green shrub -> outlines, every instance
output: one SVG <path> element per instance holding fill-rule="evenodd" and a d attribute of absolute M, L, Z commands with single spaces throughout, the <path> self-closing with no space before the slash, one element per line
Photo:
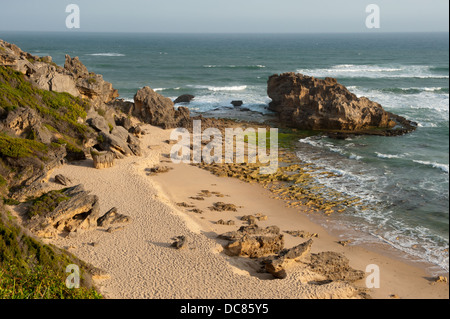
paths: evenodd
<path fill-rule="evenodd" d="M 79 135 L 80 139 L 84 138 L 87 131 L 87 126 L 77 122 L 79 117 L 84 118 L 88 115 L 86 112 L 90 105 L 81 99 L 73 96 L 68 93 L 63 93 L 53 92 L 35 88 L 32 84 L 25 80 L 24 75 L 9 68 L 0 66 L 0 106 L 9 112 L 18 107 L 29 107 L 36 110 L 45 120 L 59 132 L 73 135 L 73 132 Z"/>
<path fill-rule="evenodd" d="M 14 158 L 18 158 L 29 157 L 34 155 L 38 155 L 38 153 L 45 153 L 48 151 L 48 147 L 44 144 L 36 141 L 26 139 L 9 137 L 4 134 L 0 134 L 0 156 L 4 156 Z"/>
<path fill-rule="evenodd" d="M 52 246 L 46 245 L 24 234 L 19 227 L 9 220 L 0 211 L 0 299 L 98 299 L 103 297 L 94 289 L 88 286 L 83 275 L 85 270 L 84 263 L 71 255 L 60 250 Z M 65 280 L 68 274 L 65 271 L 65 267 L 70 264 L 76 264 L 80 266 L 81 276 L 81 287 L 77 289 L 68 289 L 65 284 Z"/>
<path fill-rule="evenodd" d="M 0 176 L 0 187 L 8 186 L 6 185 L 8 184 L 6 179 L 1 175 Z"/>
<path fill-rule="evenodd" d="M 33 200 L 31 207 L 28 210 L 27 214 L 29 218 L 38 215 L 40 216 L 46 213 L 51 212 L 61 203 L 71 198 L 66 196 L 63 193 L 64 190 L 56 190 L 47 193 Z"/>
<path fill-rule="evenodd" d="M 5 205 L 14 206 L 19 205 L 20 203 L 20 202 L 14 199 L 10 198 L 3 197 L 5 198 L 3 198 L 3 202 Z"/>

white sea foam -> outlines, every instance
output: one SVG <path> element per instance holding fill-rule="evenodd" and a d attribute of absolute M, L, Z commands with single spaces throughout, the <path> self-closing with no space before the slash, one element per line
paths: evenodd
<path fill-rule="evenodd" d="M 425 88 L 420 88 L 418 89 L 423 89 L 425 91 L 433 92 L 442 90 L 442 87 L 423 87 Z"/>
<path fill-rule="evenodd" d="M 424 165 L 431 166 L 431 167 L 439 169 L 448 174 L 449 172 L 449 164 L 442 164 L 434 162 L 425 161 L 417 160 L 413 160 L 413 162 Z"/>
<path fill-rule="evenodd" d="M 377 157 L 387 159 L 391 159 L 396 158 L 394 159 L 404 158 L 404 154 L 384 154 L 377 152 L 376 151 Z"/>
<path fill-rule="evenodd" d="M 300 139 L 299 142 L 311 145 L 311 146 L 320 147 L 322 145 L 319 138 L 314 137 L 308 137 L 306 138 Z"/>
<path fill-rule="evenodd" d="M 352 154 L 348 157 L 351 159 L 360 160 L 364 158 L 361 156 L 359 156 L 355 154 Z"/>
<path fill-rule="evenodd" d="M 425 78 L 448 79 L 449 75 L 444 75 L 436 74 L 431 71 L 429 66 L 420 65 L 410 66 L 390 66 L 366 65 L 340 64 L 342 65 L 336 65 L 328 68 L 306 69 L 300 69 L 296 71 L 300 73 L 317 77 L 326 77 L 370 78 Z"/>
<path fill-rule="evenodd" d="M 386 109 L 395 113 L 405 114 L 406 116 L 404 109 L 429 110 L 433 111 L 420 114 L 420 118 L 411 118 L 415 121 L 435 123 L 444 121 L 448 121 L 449 115 L 449 94 L 438 92 L 438 88 L 432 88 L 413 94 L 397 94 L 393 92 L 388 92 L 377 89 L 366 89 L 359 87 L 355 87 L 352 92 L 359 97 L 365 96 L 366 97 L 381 104 Z M 433 91 L 430 89 L 436 89 Z"/>
<path fill-rule="evenodd" d="M 125 54 L 117 53 L 96 53 L 92 54 L 88 54 L 86 55 L 93 56 L 99 56 L 116 57 L 121 57 L 125 56 Z"/>
<path fill-rule="evenodd" d="M 216 92 L 217 91 L 242 91 L 247 89 L 247 86 L 245 85 L 241 85 L 243 86 L 230 86 L 218 87 L 212 86 L 208 87 L 208 90 Z"/>
<path fill-rule="evenodd" d="M 154 88 L 153 90 L 156 92 L 164 91 L 169 90 L 179 90 L 182 88 L 180 87 L 176 87 L 174 88 Z"/>
<path fill-rule="evenodd" d="M 196 85 L 188 85 L 188 87 L 192 87 L 196 89 L 205 89 L 209 91 L 215 92 L 226 91 L 243 91 L 247 89 L 247 87 L 246 85 L 228 86 L 214 86 Z"/>
<path fill-rule="evenodd" d="M 266 66 L 262 65 L 203 65 L 204 68 L 239 68 L 250 69 L 254 68 L 255 69 L 262 68 L 266 68 Z"/>
<path fill-rule="evenodd" d="M 346 219 L 352 229 L 366 233 L 379 239 L 406 253 L 417 256 L 448 270 L 448 255 L 442 252 L 442 246 L 436 244 L 436 240 L 440 243 L 447 241 L 446 239 L 430 233 L 430 230 L 424 227 L 410 225 L 395 217 L 394 212 L 381 208 L 386 203 L 386 199 L 381 199 L 377 190 L 389 185 L 390 176 L 377 176 L 372 173 L 372 168 L 359 164 L 358 169 L 350 169 L 340 163 L 322 156 L 318 160 L 307 153 L 300 152 L 296 155 L 304 162 L 313 164 L 316 168 L 323 167 L 311 175 L 319 182 L 326 187 L 350 196 L 360 198 L 369 209 L 352 211 L 350 215 L 344 215 L 340 217 Z M 319 173 L 323 171 L 334 172 L 339 177 L 330 177 Z M 307 144 L 316 144 L 317 140 L 309 138 L 301 140 Z M 364 238 L 365 243 L 371 238 Z M 390 154 L 381 154 L 390 157 Z M 409 155 L 405 152 L 404 156 Z"/>
<path fill-rule="evenodd" d="M 437 124 L 428 122 L 429 123 L 422 122 L 418 122 L 418 127 L 428 128 L 432 127 L 430 128 L 434 128 L 438 126 Z"/>

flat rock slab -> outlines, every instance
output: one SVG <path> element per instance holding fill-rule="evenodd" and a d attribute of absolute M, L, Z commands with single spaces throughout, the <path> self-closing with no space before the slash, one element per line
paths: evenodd
<path fill-rule="evenodd" d="M 97 225 L 100 227 L 106 227 L 111 226 L 111 225 L 120 223 L 122 224 L 131 222 L 131 218 L 128 216 L 118 213 L 116 206 L 102 216 L 97 220 Z"/>

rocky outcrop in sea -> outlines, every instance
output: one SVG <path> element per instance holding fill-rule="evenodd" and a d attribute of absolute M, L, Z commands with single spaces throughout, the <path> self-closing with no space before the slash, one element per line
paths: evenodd
<path fill-rule="evenodd" d="M 333 78 L 318 79 L 307 75 L 292 73 L 275 74 L 269 78 L 267 92 L 272 101 L 269 105 L 269 109 L 277 113 L 282 124 L 291 127 L 307 130 L 342 131 L 358 133 L 391 135 L 392 132 L 402 134 L 415 128 L 414 123 L 385 111 L 381 105 L 364 97 L 358 97 Z"/>

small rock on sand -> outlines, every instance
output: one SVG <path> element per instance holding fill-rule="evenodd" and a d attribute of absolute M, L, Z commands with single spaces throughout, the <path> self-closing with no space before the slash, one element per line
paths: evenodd
<path fill-rule="evenodd" d="M 320 236 L 316 233 L 310 233 L 306 231 L 286 231 L 284 232 L 294 237 L 305 238 L 317 238 Z"/>
<path fill-rule="evenodd" d="M 180 202 L 182 203 L 177 203 L 177 206 L 187 208 L 193 208 L 196 206 L 192 205 L 191 205 L 185 202 Z"/>
<path fill-rule="evenodd" d="M 70 179 L 69 179 L 63 175 L 59 174 L 54 177 L 55 182 L 59 184 L 64 186 L 68 186 L 71 182 Z"/>
<path fill-rule="evenodd" d="M 217 221 L 216 224 L 223 225 L 234 226 L 235 224 L 236 223 L 232 220 L 228 220 L 226 223 L 224 220 L 221 219 Z"/>
<path fill-rule="evenodd" d="M 232 204 L 228 204 L 221 202 L 216 202 L 216 204 L 215 202 L 211 208 L 210 206 L 210 210 L 215 211 L 231 211 L 236 212 L 238 207 L 236 205 Z"/>
<path fill-rule="evenodd" d="M 146 173 L 147 171 L 147 176 L 153 176 L 161 173 L 165 173 L 168 172 L 173 169 L 174 168 L 172 168 L 165 166 L 156 166 L 154 167 L 145 169 Z"/>
<path fill-rule="evenodd" d="M 171 239 L 174 240 L 174 241 L 171 246 L 172 247 L 176 248 L 178 250 L 185 248 L 186 244 L 187 244 L 185 236 L 178 236 Z"/>
<path fill-rule="evenodd" d="M 434 281 L 433 284 L 442 283 L 448 283 L 448 278 L 444 276 L 439 276 L 435 278 L 434 277 Z"/>
<path fill-rule="evenodd" d="M 348 240 L 344 241 L 338 241 L 337 243 L 343 246 L 344 247 L 353 242 L 351 241 L 353 240 Z"/>

